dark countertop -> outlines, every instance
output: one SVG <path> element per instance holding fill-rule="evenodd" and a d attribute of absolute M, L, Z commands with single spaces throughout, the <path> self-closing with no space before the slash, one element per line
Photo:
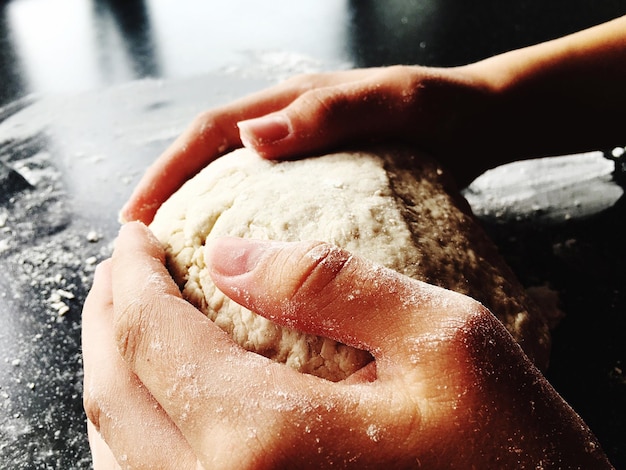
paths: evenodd
<path fill-rule="evenodd" d="M 90 468 L 81 397 L 80 311 L 97 262 L 108 256 L 117 228 L 117 212 L 143 171 L 198 112 L 256 90 L 294 73 L 351 67 L 406 63 L 451 66 L 550 38 L 626 13 L 626 1 L 520 1 L 512 5 L 500 2 L 388 1 L 290 0 L 213 2 L 165 2 L 135 1 L 53 2 L 14 0 L 0 4 L 0 270 L 0 314 L 4 324 L 0 336 L 0 459 L 7 468 Z M 623 371 L 626 366 L 626 275 L 620 262 L 626 258 L 626 212 L 622 189 L 613 179 L 614 162 L 598 154 L 511 164 L 484 175 L 468 189 L 466 196 L 525 285 L 546 285 L 559 294 L 566 317 L 555 332 L 550 381 L 594 429 L 618 469 L 626 465 L 626 382 Z M 51 21 L 55 13 L 68 21 Z"/>

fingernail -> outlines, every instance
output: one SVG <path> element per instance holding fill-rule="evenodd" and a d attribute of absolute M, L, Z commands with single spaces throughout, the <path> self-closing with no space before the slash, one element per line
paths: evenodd
<path fill-rule="evenodd" d="M 245 147 L 252 146 L 259 144 L 266 144 L 276 142 L 285 138 L 291 133 L 291 124 L 288 118 L 283 114 L 272 114 L 263 117 L 242 121 L 237 124 L 240 131 L 240 137 Z"/>
<path fill-rule="evenodd" d="M 205 262 L 209 269 L 217 274 L 228 277 L 238 276 L 252 271 L 257 265 L 259 261 L 267 251 L 271 244 L 267 241 L 246 239 L 230 237 L 225 237 L 212 240 L 205 253 Z"/>

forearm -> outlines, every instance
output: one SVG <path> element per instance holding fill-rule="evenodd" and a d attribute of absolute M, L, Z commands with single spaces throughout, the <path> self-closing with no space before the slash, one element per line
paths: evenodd
<path fill-rule="evenodd" d="M 503 163 L 505 157 L 497 155 L 504 147 L 507 159 L 512 159 L 602 149 L 624 144 L 626 140 L 626 17 L 622 17 L 608 23 L 552 41 L 500 55 L 460 68 L 486 85 L 493 100 L 482 119 L 474 121 L 491 128 L 492 142 L 484 145 L 496 163 Z"/>

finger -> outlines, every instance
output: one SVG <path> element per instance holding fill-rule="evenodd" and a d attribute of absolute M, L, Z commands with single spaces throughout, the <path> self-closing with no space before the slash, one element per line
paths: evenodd
<path fill-rule="evenodd" d="M 230 104 L 200 114 L 191 124 L 147 170 L 141 179 L 127 203 L 121 210 L 120 217 L 122 221 L 141 221 L 148 224 L 163 201 L 191 177 L 213 160 L 228 151 L 241 146 L 240 132 L 236 124 L 240 121 L 255 118 L 282 109 L 303 93 L 311 89 L 327 86 L 348 80 L 353 80 L 365 72 L 359 71 L 349 71 L 329 74 L 321 74 L 302 76 L 237 100 Z"/>
<path fill-rule="evenodd" d="M 91 429 L 90 438 L 96 468 L 109 468 L 113 456 L 122 468 L 194 468 L 196 459 L 191 449 L 181 434 L 147 390 L 131 372 L 118 354 L 114 339 L 110 263 L 106 262 L 97 269 L 92 290 L 86 300 L 83 315 L 83 352 L 85 373 L 84 384 L 84 403 Z"/>
<path fill-rule="evenodd" d="M 429 135 L 421 130 L 411 115 L 414 109 L 418 85 L 407 67 L 371 70 L 353 76 L 352 80 L 326 86 L 313 88 L 299 96 L 283 109 L 268 115 L 238 123 L 244 145 L 253 149 L 266 158 L 276 158 L 324 151 L 339 145 L 348 145 L 355 142 L 362 144 L 374 140 L 383 140 L 393 137 L 410 138 L 411 134 Z"/>
<path fill-rule="evenodd" d="M 238 303 L 282 325 L 313 334 L 325 336 L 352 346 L 370 351 L 377 359 L 394 356 L 398 349 L 409 343 L 399 340 L 407 337 L 409 342 L 435 331 L 442 334 L 441 326 L 454 322 L 459 323 L 483 308 L 478 303 L 467 297 L 427 284 L 413 280 L 396 272 L 379 266 L 331 245 L 318 242 L 287 243 L 233 238 L 220 238 L 212 241 L 205 253 L 205 262 L 217 287 Z"/>
<path fill-rule="evenodd" d="M 293 409 L 294 392 L 316 380 L 315 385 L 324 380 L 298 373 L 286 366 L 240 348 L 220 329 L 200 312 L 181 298 L 177 288 L 162 262 L 163 255 L 159 245 L 146 227 L 137 223 L 129 223 L 123 227 L 116 242 L 113 258 L 113 294 L 115 309 L 115 329 L 119 350 L 125 361 L 180 429 L 196 453 L 214 468 L 251 468 L 258 459 L 271 460 L 273 454 L 262 453 L 264 441 L 273 439 L 274 433 L 285 422 L 275 416 L 281 409 Z"/>
<path fill-rule="evenodd" d="M 92 456 L 92 462 L 94 470 L 120 470 L 121 468 L 118 464 L 115 457 L 100 434 L 96 429 L 92 422 L 88 420 L 87 423 L 88 438 Z"/>

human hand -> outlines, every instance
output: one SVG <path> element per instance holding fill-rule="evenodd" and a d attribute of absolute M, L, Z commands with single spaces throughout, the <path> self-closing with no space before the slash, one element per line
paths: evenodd
<path fill-rule="evenodd" d="M 353 70 L 295 77 L 275 86 L 216 109 L 201 114 L 146 172 L 121 214 L 123 221 L 138 220 L 149 223 L 160 204 L 188 179 L 221 154 L 245 144 L 266 158 L 274 159 L 306 155 L 349 144 L 365 145 L 369 142 L 391 139 L 414 143 L 420 148 L 455 164 L 449 165 L 461 184 L 469 182 L 491 164 L 478 158 L 452 158 L 460 153 L 469 154 L 473 148 L 480 148 L 479 155 L 486 155 L 482 144 L 476 142 L 485 132 L 476 132 L 485 109 L 490 103 L 486 84 L 463 68 L 440 69 L 406 66 Z"/>
<path fill-rule="evenodd" d="M 122 468 L 369 468 L 410 468 L 518 468 L 543 466 L 597 468 L 608 464 L 591 432 L 533 367 L 503 327 L 487 310 L 470 298 L 404 277 L 332 246 L 315 242 L 281 243 L 219 238 L 207 251 L 206 260 L 218 287 L 234 300 L 280 324 L 321 335 L 370 351 L 376 361 L 345 381 L 334 383 L 298 372 L 236 346 L 227 335 L 183 299 L 164 266 L 162 248 L 141 224 L 126 224 L 119 234 L 112 261 L 100 267 L 84 310 L 85 407 L 89 420 L 102 438 L 92 433 L 93 446 L 116 458 Z"/>

